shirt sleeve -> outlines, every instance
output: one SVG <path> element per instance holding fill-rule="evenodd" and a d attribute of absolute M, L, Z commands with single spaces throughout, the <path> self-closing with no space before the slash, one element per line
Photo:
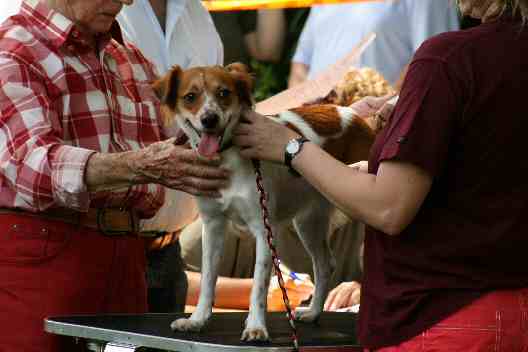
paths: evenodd
<path fill-rule="evenodd" d="M 87 161 L 94 151 L 67 145 L 61 139 L 62 131 L 61 122 L 44 85 L 45 78 L 29 65 L 4 56 L 0 61 L 0 184 L 5 182 L 6 187 L 13 189 L 15 199 L 14 206 L 32 211 L 41 211 L 54 206 L 67 207 L 86 212 L 90 204 L 90 197 L 84 180 Z"/>
<path fill-rule="evenodd" d="M 420 1 L 410 0 L 410 5 L 413 9 L 410 18 L 412 27 L 410 31 L 413 51 L 415 51 L 421 46 L 424 41 L 433 36 L 440 33 L 457 30 L 460 28 L 460 23 L 457 8 L 455 3 L 450 1 L 426 0 L 418 0 Z"/>
<path fill-rule="evenodd" d="M 445 165 L 450 146 L 456 127 L 456 122 L 462 114 L 462 101 L 456 78 L 448 70 L 444 61 L 432 58 L 414 59 L 410 66 L 398 102 L 390 119 L 382 150 L 378 160 L 380 162 L 393 159 L 411 163 L 426 170 L 432 178 L 440 174 Z"/>
<path fill-rule="evenodd" d="M 292 62 L 301 63 L 309 66 L 312 60 L 314 48 L 313 24 L 315 15 L 315 10 L 316 9 L 312 8 L 305 23 L 304 27 L 299 38 L 297 45 L 296 50 L 292 59 Z"/>

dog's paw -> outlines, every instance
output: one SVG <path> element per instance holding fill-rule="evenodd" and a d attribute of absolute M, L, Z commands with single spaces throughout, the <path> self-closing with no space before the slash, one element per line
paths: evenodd
<path fill-rule="evenodd" d="M 242 341 L 269 341 L 269 335 L 267 330 L 266 327 L 262 326 L 258 326 L 252 327 L 249 326 L 244 329 L 241 338 Z"/>
<path fill-rule="evenodd" d="M 184 318 L 179 318 L 181 319 L 174 320 L 171 324 L 170 326 L 172 330 L 176 331 L 189 332 L 199 332 L 204 326 L 206 322 L 202 320 L 196 320 Z"/>
<path fill-rule="evenodd" d="M 318 311 L 309 309 L 296 309 L 294 312 L 294 316 L 295 320 L 304 322 L 309 323 L 315 322 L 319 318 L 320 314 Z"/>

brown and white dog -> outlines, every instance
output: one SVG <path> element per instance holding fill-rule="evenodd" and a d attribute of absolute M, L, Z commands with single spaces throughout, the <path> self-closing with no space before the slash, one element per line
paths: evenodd
<path fill-rule="evenodd" d="M 271 269 L 271 256 L 266 239 L 252 163 L 240 156 L 239 149 L 230 143 L 233 129 L 240 120 L 242 111 L 253 108 L 251 92 L 253 81 L 244 64 L 232 64 L 226 67 L 202 67 L 185 70 L 175 67 L 166 75 L 155 83 L 154 87 L 162 102 L 162 109 L 168 125 L 176 124 L 187 136 L 192 147 L 204 155 L 222 154 L 222 165 L 232 171 L 230 187 L 221 191 L 220 199 L 204 198 L 196 199 L 203 222 L 203 246 L 201 290 L 197 308 L 190 318 L 177 319 L 170 325 L 174 330 L 187 331 L 200 331 L 211 316 L 219 264 L 223 251 L 224 233 L 228 219 L 246 226 L 256 238 L 257 245 L 253 287 L 251 294 L 249 312 L 241 340 L 269 340 L 266 324 L 266 308 Z M 305 247 L 312 258 L 315 277 L 315 290 L 309 309 L 295 314 L 297 319 L 310 322 L 316 320 L 322 311 L 335 261 L 330 252 L 326 237 L 333 205 L 301 177 L 295 177 L 284 166 L 263 162 L 262 167 L 265 189 L 269 196 L 270 222 L 276 234 L 281 224 L 292 221 Z M 357 117 L 352 109 L 330 105 L 312 105 L 286 111 L 273 118 L 294 129 L 312 142 L 321 146 L 339 160 L 348 164 L 361 160 L 365 160 L 374 138 L 374 133 L 362 119 Z"/>

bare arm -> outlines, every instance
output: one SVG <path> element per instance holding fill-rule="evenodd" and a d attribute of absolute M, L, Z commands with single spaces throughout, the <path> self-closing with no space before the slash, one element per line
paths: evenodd
<path fill-rule="evenodd" d="M 251 291 L 253 284 L 253 279 L 249 278 L 245 279 L 224 277 L 218 277 L 215 292 L 215 307 L 234 309 L 249 309 L 249 304 Z M 197 305 L 200 292 L 200 287 L 201 273 L 197 272 L 186 271 L 188 282 L 188 288 L 186 300 L 186 304 L 191 305 Z"/>
<path fill-rule="evenodd" d="M 90 191 L 111 190 L 135 184 L 155 183 L 196 195 L 213 196 L 219 196 L 218 189 L 226 186 L 227 182 L 228 171 L 218 167 L 220 160 L 218 156 L 208 159 L 200 156 L 194 151 L 181 146 L 174 145 L 174 138 L 161 142 L 153 143 L 148 147 L 141 150 L 119 153 L 94 153 L 86 165 L 85 180 Z"/>
<path fill-rule="evenodd" d="M 245 38 L 246 45 L 251 56 L 257 60 L 277 62 L 280 59 L 284 43 L 286 27 L 286 22 L 284 12 L 282 9 L 275 9 L 271 10 L 258 10 L 257 17 L 257 30 L 246 35 Z"/>
<path fill-rule="evenodd" d="M 308 76 L 309 66 L 303 63 L 296 62 L 292 62 L 291 65 L 290 69 L 290 73 L 288 81 L 288 87 L 290 88 L 306 81 Z"/>
<path fill-rule="evenodd" d="M 389 235 L 397 235 L 409 224 L 416 214 L 431 187 L 432 179 L 426 172 L 414 165 L 407 163 L 395 161 L 382 162 L 376 175 L 360 173 L 335 159 L 318 146 L 312 143 L 306 143 L 303 149 L 293 161 L 292 165 L 299 172 L 326 197 L 350 217 L 368 224 Z M 241 154 L 246 157 L 283 163 L 285 145 L 290 139 L 299 136 L 294 132 L 272 120 L 253 112 L 246 117 L 247 122 L 241 123 L 235 132 L 235 143 L 242 148 Z"/>

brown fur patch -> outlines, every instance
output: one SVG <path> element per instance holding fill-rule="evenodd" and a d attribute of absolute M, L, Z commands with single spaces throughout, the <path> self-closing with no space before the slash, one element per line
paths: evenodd
<path fill-rule="evenodd" d="M 324 137 L 333 136 L 342 132 L 341 120 L 342 121 L 335 105 L 325 104 L 327 105 L 312 105 L 295 108 L 290 110 L 298 115 L 311 126 L 312 129 L 319 135 Z"/>
<path fill-rule="evenodd" d="M 358 118 L 353 120 L 343 135 L 338 138 L 328 139 L 326 143 L 321 147 L 335 158 L 346 164 L 351 164 L 360 161 L 368 159 L 370 148 L 374 141 L 376 134 L 374 130 L 369 126 L 365 120 Z"/>

